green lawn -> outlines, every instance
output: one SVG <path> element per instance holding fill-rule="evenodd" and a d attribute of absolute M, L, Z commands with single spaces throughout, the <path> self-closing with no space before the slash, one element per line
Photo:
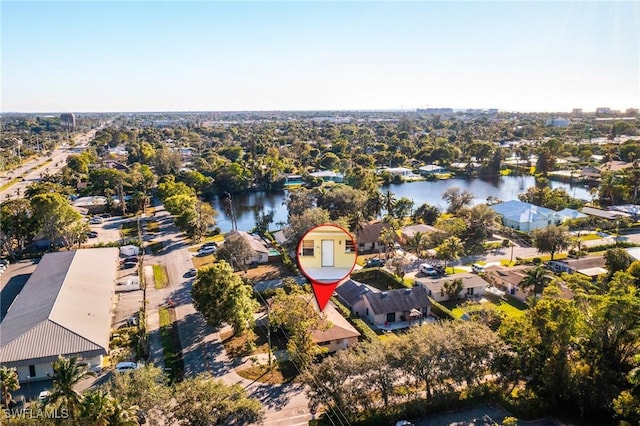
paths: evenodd
<path fill-rule="evenodd" d="M 580 236 L 579 239 L 580 241 L 597 240 L 602 239 L 601 237 L 594 233 L 588 233 L 590 234 L 585 234 Z"/>
<path fill-rule="evenodd" d="M 460 273 L 464 273 L 468 272 L 467 270 L 454 267 L 447 267 L 445 271 L 445 274 L 448 275 Z"/>
<path fill-rule="evenodd" d="M 156 289 L 160 289 L 165 288 L 168 284 L 168 278 L 166 270 L 164 266 L 160 265 L 153 265 L 154 285 Z"/>
<path fill-rule="evenodd" d="M 506 315 L 510 317 L 519 317 L 524 315 L 526 307 L 523 305 L 518 307 L 508 301 L 500 299 L 487 299 L 487 302 L 475 304 L 470 306 L 466 306 L 463 308 L 459 306 L 451 309 L 452 313 L 459 319 L 465 312 L 471 312 L 484 306 L 491 306 L 497 309 L 502 312 Z"/>

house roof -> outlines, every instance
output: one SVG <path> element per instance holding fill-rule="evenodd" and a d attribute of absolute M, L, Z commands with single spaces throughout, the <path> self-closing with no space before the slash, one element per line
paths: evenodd
<path fill-rule="evenodd" d="M 268 253 L 269 251 L 265 244 L 260 237 L 250 234 L 244 231 L 234 231 L 239 235 L 247 241 L 250 245 L 253 250 L 258 253 Z"/>
<path fill-rule="evenodd" d="M 401 228 L 401 233 L 407 238 L 411 238 L 418 232 L 425 233 L 430 232 L 437 231 L 437 228 L 429 225 L 421 224 L 415 224 L 417 225 L 412 225 Z"/>
<path fill-rule="evenodd" d="M 46 361 L 54 359 L 59 355 L 83 353 L 88 356 L 107 353 L 111 323 L 111 307 L 117 268 L 118 250 L 114 248 L 98 248 L 46 254 L 17 297 L 0 324 L 0 359 L 7 364 L 36 359 Z"/>
<path fill-rule="evenodd" d="M 318 329 L 311 330 L 311 335 L 316 343 L 326 342 L 348 338 L 357 337 L 361 335 L 336 309 L 330 301 L 325 307 L 323 311 L 325 317 L 324 324 L 331 324 L 326 330 Z"/>
<path fill-rule="evenodd" d="M 508 268 L 501 266 L 491 266 L 486 268 L 485 271 L 490 274 L 494 275 L 498 277 L 502 280 L 512 285 L 516 286 L 525 278 L 527 271 L 532 267 L 522 265 L 524 266 L 519 266 Z"/>
<path fill-rule="evenodd" d="M 412 288 L 398 289 L 382 292 L 368 292 L 363 295 L 368 302 L 374 315 L 395 312 L 407 312 L 413 309 L 420 309 L 425 308 L 431 305 L 427 292 L 423 287 L 417 286 Z"/>
<path fill-rule="evenodd" d="M 614 220 L 619 217 L 629 216 L 628 214 L 621 212 L 615 211 L 605 210 L 589 207 L 582 207 L 581 212 L 587 215 L 592 216 L 598 217 L 610 220 Z"/>
<path fill-rule="evenodd" d="M 446 169 L 445 168 L 441 166 L 430 164 L 431 165 L 427 165 L 419 167 L 419 170 L 427 172 L 441 171 Z"/>
<path fill-rule="evenodd" d="M 626 162 L 622 161 L 609 161 L 598 166 L 598 169 L 603 172 L 606 171 L 619 171 L 627 168 L 633 165 L 633 163 Z"/>
<path fill-rule="evenodd" d="M 362 283 L 356 281 L 352 279 L 348 279 L 348 280 L 338 286 L 335 290 L 337 294 L 344 302 L 350 306 L 352 306 L 356 303 L 361 299 L 363 295 L 369 292 L 378 292 L 378 289 L 373 289 L 366 285 Z"/>
<path fill-rule="evenodd" d="M 585 218 L 588 216 L 574 209 L 566 208 L 557 212 L 557 214 L 566 218 L 573 219 L 581 218 Z"/>
<path fill-rule="evenodd" d="M 512 200 L 501 203 L 490 206 L 495 212 L 504 218 L 520 223 L 529 223 L 538 220 L 544 220 L 557 214 L 556 212 L 550 209 L 538 206 L 517 200 Z"/>
<path fill-rule="evenodd" d="M 355 235 L 357 243 L 361 244 L 364 243 L 375 243 L 379 241 L 380 235 L 382 230 L 386 228 L 390 228 L 390 224 L 380 221 L 376 221 L 372 222 L 366 223 L 361 223 L 359 229 L 356 230 L 356 235 Z"/>
<path fill-rule="evenodd" d="M 453 281 L 457 279 L 461 279 L 463 284 L 463 289 L 489 286 L 489 283 L 479 276 L 480 275 L 469 273 L 459 273 L 435 279 L 427 278 L 416 279 L 417 282 L 428 288 L 433 292 L 439 292 L 446 282 Z"/>

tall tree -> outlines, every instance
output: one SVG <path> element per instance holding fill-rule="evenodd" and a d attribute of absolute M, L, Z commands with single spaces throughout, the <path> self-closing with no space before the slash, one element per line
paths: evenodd
<path fill-rule="evenodd" d="M 473 194 L 465 190 L 461 190 L 458 186 L 449 188 L 443 193 L 442 198 L 448 205 L 447 212 L 450 213 L 455 214 L 464 207 L 470 206 L 473 200 Z"/>
<path fill-rule="evenodd" d="M 205 426 L 217 424 L 251 424 L 259 422 L 262 418 L 261 405 L 257 399 L 249 397 L 245 389 L 239 385 L 227 385 L 221 380 L 216 379 L 209 373 L 203 373 L 195 377 L 187 379 L 177 384 L 174 392 L 175 406 L 172 410 L 171 417 L 179 423 L 194 426 Z"/>
<path fill-rule="evenodd" d="M 82 217 L 78 212 L 73 209 L 64 196 L 56 193 L 39 194 L 31 199 L 34 216 L 39 224 L 45 236 L 49 241 L 50 245 L 54 244 L 58 238 L 63 237 L 66 229 L 81 221 Z"/>
<path fill-rule="evenodd" d="M 464 247 L 461 240 L 457 237 L 453 236 L 446 239 L 436 248 L 437 252 L 437 257 L 444 261 L 444 266 L 446 270 L 447 261 L 451 261 L 459 259 L 464 252 Z"/>
<path fill-rule="evenodd" d="M 558 251 L 567 250 L 570 244 L 570 235 L 567 228 L 563 226 L 556 226 L 553 225 L 534 231 L 534 245 L 540 253 L 549 253 L 551 256 L 551 260 L 553 260 L 555 255 Z"/>
<path fill-rule="evenodd" d="M 209 325 L 213 327 L 218 327 L 224 322 L 230 323 L 237 334 L 251 328 L 254 321 L 253 314 L 257 303 L 252 299 L 252 289 L 239 278 L 228 263 L 224 261 L 220 261 L 207 268 L 200 269 L 191 291 L 195 308 L 202 314 Z"/>

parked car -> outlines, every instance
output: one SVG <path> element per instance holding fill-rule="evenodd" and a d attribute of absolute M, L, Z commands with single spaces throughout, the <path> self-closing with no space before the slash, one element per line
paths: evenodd
<path fill-rule="evenodd" d="M 439 275 L 439 273 L 434 266 L 431 265 L 426 263 L 423 263 L 419 265 L 419 271 L 424 274 L 428 276 L 435 276 Z"/>
<path fill-rule="evenodd" d="M 130 256 L 121 260 L 121 263 L 131 262 L 135 262 L 135 263 L 139 262 L 139 257 L 137 256 Z"/>
<path fill-rule="evenodd" d="M 106 219 L 113 217 L 108 213 L 104 213 L 100 215 L 101 218 Z"/>
<path fill-rule="evenodd" d="M 365 264 L 364 267 L 381 267 L 385 265 L 385 261 L 384 259 L 372 258 L 370 259 L 368 259 Z"/>
<path fill-rule="evenodd" d="M 216 247 L 210 247 L 206 248 L 202 248 L 198 251 L 198 255 L 203 256 L 216 253 Z"/>
<path fill-rule="evenodd" d="M 89 231 L 91 232 L 87 232 L 87 237 L 90 238 L 96 238 L 98 237 L 98 233 L 95 231 Z"/>
<path fill-rule="evenodd" d="M 90 219 L 89 223 L 92 224 L 101 224 L 103 223 L 103 219 L 99 217 L 94 217 Z"/>
<path fill-rule="evenodd" d="M 138 263 L 136 262 L 125 262 L 121 264 L 120 268 L 123 269 L 128 269 L 137 267 Z"/>
<path fill-rule="evenodd" d="M 218 244 L 215 242 L 210 242 L 203 244 L 200 248 L 200 250 L 213 247 L 217 248 Z"/>
<path fill-rule="evenodd" d="M 121 373 L 135 370 L 139 368 L 138 364 L 134 362 L 126 361 L 128 362 L 121 362 L 116 365 L 115 370 L 117 372 Z"/>
<path fill-rule="evenodd" d="M 484 273 L 485 271 L 485 267 L 476 263 L 474 263 L 471 268 L 473 272 L 478 273 Z"/>
<path fill-rule="evenodd" d="M 45 400 L 51 395 L 50 391 L 46 390 L 44 390 L 40 392 L 38 398 L 40 401 L 44 401 Z"/>
<path fill-rule="evenodd" d="M 193 277 L 197 275 L 197 269 L 195 268 L 190 268 L 188 272 L 187 271 L 187 276 L 189 277 Z"/>

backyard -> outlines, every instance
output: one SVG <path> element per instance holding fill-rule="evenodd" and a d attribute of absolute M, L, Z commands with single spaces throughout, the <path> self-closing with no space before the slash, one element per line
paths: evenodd
<path fill-rule="evenodd" d="M 469 313 L 482 308 L 486 308 L 495 309 L 509 317 L 518 317 L 524 315 L 527 308 L 527 305 L 511 298 L 505 299 L 499 298 L 492 296 L 486 295 L 478 302 L 469 303 L 465 300 L 461 299 L 455 302 L 448 301 L 443 303 L 443 305 L 450 309 L 456 318 L 461 318 L 465 313 Z"/>

